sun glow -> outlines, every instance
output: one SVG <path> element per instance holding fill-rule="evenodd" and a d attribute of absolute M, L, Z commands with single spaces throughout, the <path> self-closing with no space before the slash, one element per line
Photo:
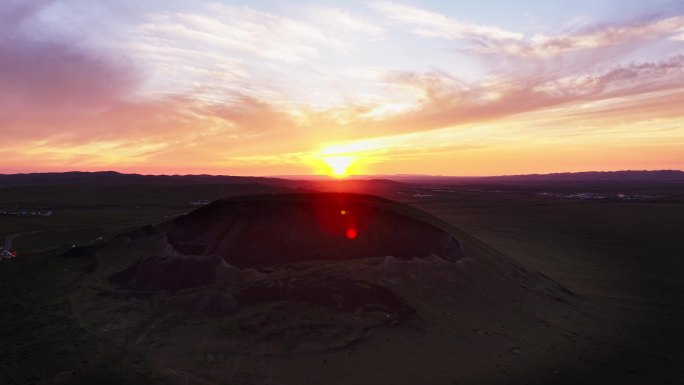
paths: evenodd
<path fill-rule="evenodd" d="M 337 177 L 341 178 L 347 176 L 349 168 L 355 160 L 355 156 L 332 156 L 323 158 L 323 160 L 328 167 L 331 175 Z"/>
<path fill-rule="evenodd" d="M 314 155 L 316 162 L 325 164 L 325 173 L 336 178 L 343 178 L 349 175 L 353 172 L 358 172 L 359 163 L 365 163 L 369 160 L 366 154 L 371 150 L 377 147 L 377 143 L 371 143 L 367 141 L 356 141 L 354 142 L 339 143 L 326 146 Z"/>

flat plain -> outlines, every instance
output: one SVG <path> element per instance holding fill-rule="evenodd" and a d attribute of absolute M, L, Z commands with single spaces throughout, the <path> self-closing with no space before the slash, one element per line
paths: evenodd
<path fill-rule="evenodd" d="M 405 285 L 389 285 L 415 308 L 421 320 L 396 328 L 377 329 L 348 345 L 342 344 L 338 349 L 303 353 L 296 349 L 290 354 L 274 357 L 236 350 L 224 355 L 205 339 L 211 329 L 225 327 L 219 319 L 154 318 L 158 299 L 132 298 L 118 301 L 101 295 L 95 304 L 85 289 L 97 270 L 91 258 L 63 257 L 71 250 L 87 250 L 109 242 L 119 234 L 166 222 L 195 209 L 204 201 L 244 194 L 321 190 L 344 191 L 344 183 L 288 182 L 287 186 L 250 184 L 167 186 L 29 186 L 0 189 L 0 210 L 52 210 L 52 216 L 0 215 L 0 237 L 10 236 L 20 256 L 0 263 L 0 331 L 3 343 L 0 362 L 2 384 L 55 383 L 318 383 L 327 378 L 328 383 L 453 383 L 678 383 L 683 376 L 684 358 L 680 348 L 684 340 L 684 241 L 684 189 L 680 182 L 613 182 L 528 184 L 494 183 L 400 183 L 375 181 L 360 189 L 422 210 L 446 223 L 465 247 L 466 256 L 483 262 L 482 279 L 465 277 L 460 284 L 446 279 L 443 287 L 431 287 L 432 279 L 416 277 Z M 103 317 L 115 314 L 149 327 L 131 343 L 127 331 L 103 332 Z M 357 268 L 359 275 L 369 276 L 382 269 L 429 269 L 421 265 L 377 261 Z M 515 276 L 518 267 L 541 274 L 539 280 L 526 282 Z M 226 339 L 248 341 L 243 331 L 226 333 Z M 231 321 L 233 326 L 257 321 L 248 317 Z M 106 291 L 106 284 L 94 283 L 88 288 Z M 296 307 L 282 314 L 300 314 Z M 508 280 L 518 282 L 512 290 Z M 193 346 L 181 355 L 184 346 Z"/>

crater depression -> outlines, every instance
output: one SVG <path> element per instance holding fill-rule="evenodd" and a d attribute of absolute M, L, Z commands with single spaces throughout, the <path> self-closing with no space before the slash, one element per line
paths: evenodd
<path fill-rule="evenodd" d="M 447 232 L 426 221 L 412 217 L 405 207 L 375 196 L 354 194 L 318 193 L 314 194 L 284 194 L 255 196 L 220 200 L 174 220 L 168 233 L 168 241 L 178 252 L 188 255 L 217 255 L 230 264 L 240 268 L 319 260 L 340 260 L 392 256 L 403 259 L 428 257 L 434 255 L 450 260 L 457 260 L 461 255 L 461 247 L 459 242 Z"/>
<path fill-rule="evenodd" d="M 435 365 L 435 357 L 446 357 L 442 367 L 451 367 L 452 357 L 468 357 L 476 351 L 484 361 L 489 352 L 509 349 L 513 337 L 501 334 L 503 322 L 514 329 L 515 340 L 530 333 L 541 340 L 560 337 L 535 316 L 522 319 L 521 314 L 545 314 L 545 318 L 572 309 L 573 295 L 549 279 L 523 267 L 461 231 L 416 208 L 371 195 L 343 193 L 294 193 L 235 197 L 219 200 L 168 222 L 122 234 L 95 248 L 69 251 L 62 260 L 88 259 L 73 302 L 79 319 L 110 345 L 137 352 L 144 358 L 126 364 L 154 372 L 167 381 L 176 377 L 161 368 L 173 368 L 180 373 L 202 374 L 213 381 L 245 375 L 245 383 L 281 383 L 257 377 L 263 364 L 276 373 L 307 373 L 319 383 L 349 383 L 345 377 L 334 381 L 323 373 L 306 371 L 314 360 L 339 371 L 360 367 L 359 376 L 379 366 Z M 473 378 L 485 378 L 489 372 L 469 366 L 460 368 L 458 375 Z M 482 351 L 474 338 L 482 338 L 496 347 Z M 418 376 L 403 382 L 420 383 Z M 450 377 L 456 373 L 436 371 Z M 416 348 L 426 352 L 417 357 Z M 300 383 L 295 375 L 291 383 Z"/>

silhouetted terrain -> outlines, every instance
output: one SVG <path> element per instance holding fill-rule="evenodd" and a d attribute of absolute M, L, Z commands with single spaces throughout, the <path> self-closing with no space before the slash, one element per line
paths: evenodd
<path fill-rule="evenodd" d="M 158 185 L 162 186 L 185 185 L 238 184 L 250 183 L 288 185 L 303 181 L 329 181 L 329 177 L 313 176 L 314 177 L 301 176 L 291 179 L 264 177 L 254 177 L 215 175 L 152 175 L 128 174 L 111 171 L 96 172 L 31 173 L 21 174 L 0 174 L 0 187 L 16 186 L 71 185 L 102 185 L 106 186 L 121 185 Z M 479 182 L 492 183 L 515 182 L 595 182 L 600 181 L 627 182 L 631 181 L 668 182 L 675 181 L 684 182 L 684 171 L 675 170 L 636 171 L 588 172 L 516 175 L 504 176 L 471 177 L 434 176 L 428 175 L 391 175 L 366 177 L 360 176 L 352 178 L 366 180 L 429 183 L 475 183 Z"/>
<path fill-rule="evenodd" d="M 71 185 L 107 186 L 118 185 L 141 185 L 171 186 L 201 184 L 230 184 L 261 183 L 278 180 L 273 178 L 202 175 L 153 175 L 127 174 L 111 171 L 103 171 L 101 172 L 74 172 L 50 173 L 4 174 L 0 174 L 0 187 L 18 186 Z"/>
<path fill-rule="evenodd" d="M 0 216 L 0 235 L 9 235 L 20 256 L 0 262 L 0 340 L 0 381 L 4 384 L 176 383 L 287 384 L 318 383 L 475 384 L 678 383 L 683 376 L 684 296 L 681 229 L 684 225 L 684 189 L 678 181 L 599 181 L 551 183 L 427 183 L 359 180 L 355 181 L 286 181 L 283 186 L 248 183 L 164 186 L 142 184 L 17 186 L 0 189 L 0 210 L 52 210 L 51 216 L 9 214 Z M 377 196 L 342 193 L 345 191 L 381 194 Z"/>
<path fill-rule="evenodd" d="M 393 210 L 391 202 L 374 196 L 342 193 L 317 193 L 313 194 L 284 194 L 248 196 L 217 201 L 191 213 L 175 219 L 167 237 L 174 249 L 182 253 L 208 256 L 217 255 L 230 264 L 240 268 L 254 267 L 295 262 L 322 260 L 340 261 L 349 259 L 391 256 L 404 259 L 419 258 L 436 255 L 452 261 L 462 257 L 459 243 L 446 232 L 430 224 Z"/>
<path fill-rule="evenodd" d="M 409 181 L 425 183 L 430 183 L 439 182 L 443 183 L 466 182 L 470 183 L 475 182 L 500 183 L 507 182 L 577 182 L 620 181 L 624 182 L 635 181 L 665 182 L 674 181 L 684 182 L 684 172 L 679 170 L 659 170 L 649 171 L 625 170 L 627 171 L 587 172 L 576 172 L 541 174 L 532 174 L 474 177 L 461 177 L 418 175 L 404 175 L 386 176 L 386 178 L 401 181 Z"/>

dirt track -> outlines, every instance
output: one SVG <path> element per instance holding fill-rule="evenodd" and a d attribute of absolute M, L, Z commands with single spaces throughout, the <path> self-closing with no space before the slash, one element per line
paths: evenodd
<path fill-rule="evenodd" d="M 25 234 L 23 233 L 16 233 L 14 234 L 10 234 L 6 236 L 5 237 L 4 241 L 3 246 L 4 249 L 9 250 L 11 249 L 13 239 L 20 235 Z"/>

